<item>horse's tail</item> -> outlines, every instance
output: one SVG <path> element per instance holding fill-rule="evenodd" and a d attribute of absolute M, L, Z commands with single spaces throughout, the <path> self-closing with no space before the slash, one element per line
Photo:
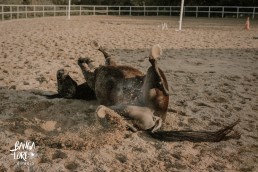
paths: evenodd
<path fill-rule="evenodd" d="M 179 131 L 159 131 L 152 133 L 150 131 L 150 135 L 154 138 L 163 141 L 171 141 L 169 142 L 182 141 L 201 142 L 218 142 L 226 139 L 230 137 L 226 136 L 233 130 L 234 126 L 236 126 L 240 121 L 241 120 L 237 120 L 237 121 L 219 130 L 214 132 L 210 131 L 193 131 L 189 130 Z"/>

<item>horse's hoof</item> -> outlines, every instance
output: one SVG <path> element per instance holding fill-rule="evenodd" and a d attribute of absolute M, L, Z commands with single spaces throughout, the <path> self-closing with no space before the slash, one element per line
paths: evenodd
<path fill-rule="evenodd" d="M 77 60 L 79 61 L 77 62 L 79 66 L 84 65 L 82 64 L 87 64 L 88 65 L 93 62 L 95 61 L 87 57 L 81 57 Z"/>
<path fill-rule="evenodd" d="M 70 73 L 64 69 L 60 69 L 57 71 L 57 75 L 55 76 L 57 76 L 57 80 L 64 80 L 62 79 L 66 78 L 66 76 Z"/>
<path fill-rule="evenodd" d="M 106 107 L 102 105 L 101 105 L 99 106 L 98 106 L 95 112 L 98 117 L 101 118 L 105 118 L 106 114 Z"/>
<path fill-rule="evenodd" d="M 162 49 L 160 45 L 158 44 L 157 44 L 153 46 L 151 50 L 150 56 L 150 60 L 152 58 L 156 59 L 160 57 L 162 54 Z"/>
<path fill-rule="evenodd" d="M 100 46 L 97 41 L 93 40 L 95 41 L 91 41 L 90 44 L 91 47 L 98 50 L 100 47 Z"/>

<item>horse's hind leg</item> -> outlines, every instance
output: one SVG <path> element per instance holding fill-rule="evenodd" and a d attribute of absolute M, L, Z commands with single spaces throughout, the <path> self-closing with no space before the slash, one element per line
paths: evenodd
<path fill-rule="evenodd" d="M 148 70 L 147 75 L 155 75 L 153 76 L 152 76 L 155 83 L 152 83 L 161 90 L 163 91 L 164 95 L 167 95 L 168 97 L 169 93 L 168 86 L 166 78 L 163 72 L 158 66 L 156 59 L 150 56 L 149 59 L 150 64 L 151 62 L 151 66 Z"/>
<path fill-rule="evenodd" d="M 132 120 L 133 124 L 137 126 L 139 129 L 144 130 L 150 130 L 153 132 L 157 130 L 161 127 L 162 123 L 162 119 L 153 115 L 153 111 L 151 109 L 144 107 L 135 106 L 119 105 L 112 106 L 108 107 L 101 105 L 97 108 L 96 113 L 99 118 L 111 118 L 111 116 L 116 116 L 114 117 L 123 119 L 122 118 L 121 116 Z M 136 129 L 131 125 L 127 123 L 126 124 L 130 129 L 134 131 Z"/>
<path fill-rule="evenodd" d="M 155 54 L 153 53 L 152 53 L 149 58 L 151 65 L 148 70 L 144 80 L 144 83 L 142 88 L 143 92 L 143 98 L 145 106 L 150 108 L 154 110 L 154 115 L 157 116 L 161 117 L 164 122 L 165 120 L 169 101 L 169 97 L 168 84 L 165 76 L 163 72 L 158 66 L 156 59 L 157 57 L 154 58 Z"/>
<path fill-rule="evenodd" d="M 89 86 L 87 82 L 86 82 L 82 84 L 77 86 L 76 93 L 76 97 L 77 99 L 90 100 L 96 100 L 96 95 L 94 91 L 95 90 L 92 90 Z"/>
<path fill-rule="evenodd" d="M 77 87 L 77 83 L 70 77 L 68 71 L 67 71 L 63 69 L 59 69 L 57 72 L 56 76 L 57 78 L 57 92 L 59 93 L 52 95 L 45 95 L 46 97 L 50 99 L 59 98 L 75 98 L 76 96 Z"/>
<path fill-rule="evenodd" d="M 96 98 L 95 94 L 93 90 L 89 88 L 87 82 L 84 83 L 80 85 L 77 85 L 76 81 L 75 81 L 70 77 L 69 72 L 63 69 L 59 69 L 61 70 L 58 70 L 56 75 L 57 79 L 57 92 L 59 93 L 52 95 L 44 95 L 49 99 L 59 98 L 78 99 L 91 100 L 95 100 Z"/>
<path fill-rule="evenodd" d="M 65 69 L 61 69 L 57 71 L 57 81 L 58 89 L 58 93 L 61 97 L 68 98 L 75 98 L 76 94 L 77 84 L 70 76 L 68 72 L 69 71 L 63 70 Z"/>

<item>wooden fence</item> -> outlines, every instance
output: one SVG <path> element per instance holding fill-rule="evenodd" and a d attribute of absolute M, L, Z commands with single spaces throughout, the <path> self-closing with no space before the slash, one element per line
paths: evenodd
<path fill-rule="evenodd" d="M 180 10 L 180 6 L 98 6 L 76 5 L 71 5 L 71 15 L 113 15 L 144 16 L 179 16 Z M 49 16 L 68 16 L 68 5 L 0 5 L 0 21 L 9 20 L 23 18 L 29 18 Z M 184 6 L 184 16 L 195 17 L 205 17 L 236 18 L 245 18 L 248 16 L 252 19 L 258 18 L 258 7 L 246 7 L 224 6 Z"/>

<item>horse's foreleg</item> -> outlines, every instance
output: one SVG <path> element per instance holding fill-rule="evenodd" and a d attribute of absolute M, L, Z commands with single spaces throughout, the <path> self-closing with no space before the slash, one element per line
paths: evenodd
<path fill-rule="evenodd" d="M 88 58 L 79 58 L 78 60 L 78 64 L 80 67 L 82 71 L 84 77 L 89 87 L 94 91 L 95 89 L 95 76 L 94 71 L 91 70 L 88 65 L 90 63 L 90 59 Z"/>

